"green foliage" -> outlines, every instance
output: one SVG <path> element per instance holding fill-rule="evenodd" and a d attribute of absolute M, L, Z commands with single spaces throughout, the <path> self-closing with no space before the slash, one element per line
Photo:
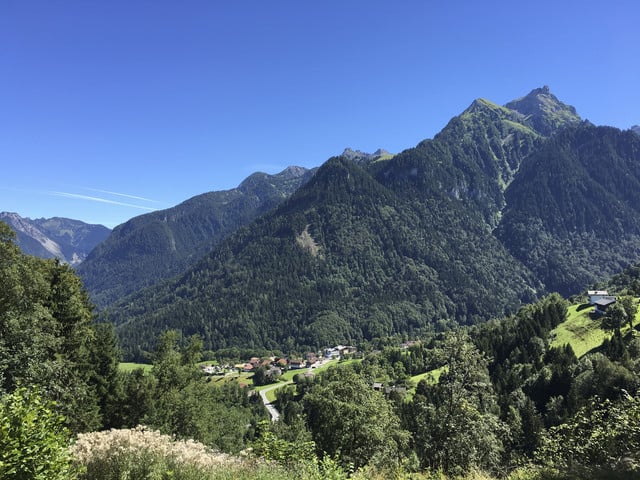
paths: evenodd
<path fill-rule="evenodd" d="M 618 335 L 620 335 L 621 328 L 628 322 L 628 315 L 624 307 L 620 302 L 616 302 L 607 309 L 607 311 L 602 320 L 602 325 L 605 329 L 614 331 Z"/>
<path fill-rule="evenodd" d="M 387 468 L 397 467 L 408 442 L 408 433 L 401 429 L 399 419 L 382 395 L 364 382 L 361 377 L 347 370 L 331 377 L 329 372 L 341 370 L 335 369 L 326 371 L 328 381 L 316 385 L 303 398 L 308 425 L 321 455 L 337 458 L 341 465 L 345 467 L 351 465 L 356 468 L 369 464 Z"/>
<path fill-rule="evenodd" d="M 626 395 L 617 402 L 595 399 L 582 408 L 565 424 L 552 428 L 540 448 L 536 453 L 536 459 L 544 465 L 550 466 L 562 472 L 569 472 L 585 478 L 623 478 L 622 474 L 629 478 L 640 473 L 640 399 Z"/>
<path fill-rule="evenodd" d="M 317 458 L 315 452 L 316 447 L 314 441 L 301 441 L 293 442 L 280 438 L 274 433 L 268 420 L 263 420 L 257 424 L 257 439 L 252 445 L 255 454 L 267 460 L 273 460 L 284 465 L 292 465 L 301 461 L 316 462 Z"/>
<path fill-rule="evenodd" d="M 611 128 L 584 124 L 562 131 L 550 139 L 524 162 L 506 192 L 507 205 L 496 234 L 515 257 L 529 267 L 544 283 L 548 289 L 568 295 L 580 292 L 588 285 L 597 282 L 604 276 L 619 272 L 640 255 L 640 178 L 636 167 L 640 159 L 640 137 L 628 131 L 624 132 Z"/>
<path fill-rule="evenodd" d="M 451 473 L 467 472 L 474 467 L 487 470 L 496 469 L 500 465 L 503 448 L 502 439 L 506 430 L 498 418 L 499 411 L 488 373 L 488 361 L 471 342 L 468 336 L 457 333 L 448 336 L 438 349 L 437 356 L 445 368 L 435 386 L 423 381 L 418 387 L 411 410 L 414 426 L 414 439 L 416 443 L 416 450 L 423 466 Z"/>
<path fill-rule="evenodd" d="M 198 337 L 192 337 L 182 343 L 176 331 L 167 331 L 158 340 L 151 370 L 146 372 L 141 369 L 119 372 L 114 403 L 118 408 L 114 410 L 112 421 L 114 427 L 133 427 L 143 424 L 183 439 L 190 438 L 226 452 L 238 452 L 246 447 L 246 442 L 251 437 L 248 425 L 265 415 L 257 397 L 249 398 L 246 391 L 234 382 L 212 386 L 201 373 L 198 364 L 202 351 L 202 342 Z"/>
<path fill-rule="evenodd" d="M 111 318 L 117 323 L 124 347 L 131 355 L 140 344 L 149 349 L 149 336 L 162 327 L 180 328 L 185 335 L 202 332 L 206 350 L 236 346 L 290 350 L 316 349 L 332 344 L 348 344 L 401 332 L 419 334 L 430 330 L 435 322 L 443 318 L 453 318 L 462 323 L 473 323 L 514 309 L 534 295 L 529 285 L 536 283 L 523 268 L 516 267 L 485 224 L 455 199 L 417 198 L 389 178 L 386 186 L 362 168 L 341 159 L 332 159 L 323 166 L 309 182 L 276 210 L 256 221 L 251 228 L 241 229 L 187 273 L 171 284 L 127 299 L 110 311 Z M 320 248 L 322 255 L 313 255 L 299 245 L 295 238 L 305 230 Z M 427 153 L 418 150 L 400 156 L 399 161 L 425 162 Z M 470 253 L 475 261 L 466 261 Z"/>
<path fill-rule="evenodd" d="M 65 480 L 75 478 L 75 471 L 69 449 L 70 436 L 61 416 L 53 412 L 53 406 L 35 391 L 21 387 L 0 399 L 0 478 L 7 480 Z"/>
<path fill-rule="evenodd" d="M 63 414 L 69 427 L 75 432 L 101 427 L 106 405 L 106 397 L 112 389 L 118 356 L 115 337 L 103 328 L 94 325 L 91 305 L 79 279 L 70 267 L 53 260 L 44 260 L 21 254 L 13 242 L 11 232 L 4 223 L 0 223 L 0 392 L 13 392 L 19 385 L 40 386 L 43 397 L 56 402 L 56 412 Z"/>

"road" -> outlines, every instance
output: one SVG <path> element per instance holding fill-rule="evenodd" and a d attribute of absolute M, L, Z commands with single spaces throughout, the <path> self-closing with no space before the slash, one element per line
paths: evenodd
<path fill-rule="evenodd" d="M 267 392 L 275 389 L 280 388 L 293 383 L 293 380 L 286 381 L 288 382 L 277 383 L 262 390 L 261 389 L 259 393 L 263 403 L 267 409 L 271 417 L 272 422 L 278 421 L 281 415 L 268 399 L 266 395 Z M 321 359 L 314 367 L 310 367 L 305 370 L 308 372 L 313 372 L 313 369 L 320 366 L 325 366 L 330 363 L 336 360 Z"/>
<path fill-rule="evenodd" d="M 279 420 L 280 414 L 277 410 L 273 405 L 268 399 L 266 394 L 267 392 L 285 386 L 294 382 L 290 381 L 285 383 L 277 383 L 271 386 L 260 391 L 259 393 L 262 400 L 271 417 L 272 422 L 275 422 Z"/>

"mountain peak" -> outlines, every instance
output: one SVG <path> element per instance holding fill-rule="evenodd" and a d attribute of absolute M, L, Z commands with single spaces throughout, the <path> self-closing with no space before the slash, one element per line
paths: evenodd
<path fill-rule="evenodd" d="M 354 150 L 348 147 L 344 149 L 344 150 L 341 156 L 349 160 L 359 164 L 370 163 L 382 159 L 388 159 L 394 155 L 386 150 L 381 148 L 377 149 L 374 153 L 368 153 L 358 150 Z"/>
<path fill-rule="evenodd" d="M 309 171 L 307 168 L 292 165 L 287 167 L 281 172 L 276 175 L 288 178 L 297 178 L 302 176 Z"/>
<path fill-rule="evenodd" d="M 16 232 L 18 245 L 24 253 L 45 258 L 57 258 L 64 262 L 75 265 L 84 260 L 92 249 L 109 235 L 110 230 L 102 225 L 90 225 L 78 220 L 59 217 L 31 219 L 12 212 L 0 212 L 0 221 L 4 221 Z"/>
<path fill-rule="evenodd" d="M 475 114 L 485 114 L 487 113 L 493 116 L 498 116 L 502 117 L 505 113 L 508 118 L 514 115 L 514 113 L 505 108 L 498 105 L 484 98 L 477 98 L 465 109 L 461 115 L 462 119 L 467 116 Z"/>
<path fill-rule="evenodd" d="M 640 135 L 640 125 L 635 125 L 631 127 L 631 130 L 635 133 L 639 135 Z"/>
<path fill-rule="evenodd" d="M 556 96 L 552 94 L 549 87 L 545 86 L 533 90 L 525 96 L 507 103 L 504 107 L 516 111 L 525 116 L 525 121 L 534 129 L 539 133 L 545 136 L 550 136 L 559 129 L 565 126 L 579 124 L 581 120 L 574 107 L 563 103 Z"/>

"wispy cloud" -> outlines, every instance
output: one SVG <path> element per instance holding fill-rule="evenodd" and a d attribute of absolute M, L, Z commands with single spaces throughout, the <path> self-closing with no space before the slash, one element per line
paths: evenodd
<path fill-rule="evenodd" d="M 82 200 L 104 203 L 135 208 L 150 211 L 156 210 L 157 209 L 146 206 L 123 202 L 108 199 L 104 198 L 96 197 L 85 195 L 66 192 L 52 191 L 47 193 L 51 195 Z M 136 197 L 122 194 L 121 196 L 124 196 L 132 198 L 138 198 Z"/>
<path fill-rule="evenodd" d="M 122 197 L 127 198 L 143 201 L 155 203 L 163 203 L 163 202 L 143 197 L 122 193 L 99 189 L 84 187 L 85 190 L 101 193 Z"/>

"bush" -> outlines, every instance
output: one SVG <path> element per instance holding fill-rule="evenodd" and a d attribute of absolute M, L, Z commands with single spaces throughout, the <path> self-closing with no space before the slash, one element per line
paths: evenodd
<path fill-rule="evenodd" d="M 72 452 L 77 462 L 86 470 L 82 478 L 101 480 L 140 479 L 180 479 L 189 480 L 212 478 L 210 474 L 216 467 L 231 466 L 237 462 L 233 457 L 212 451 L 202 444 L 191 440 L 185 441 L 175 441 L 170 437 L 140 426 L 134 429 L 113 430 L 80 434 L 77 441 L 72 448 Z"/>
<path fill-rule="evenodd" d="M 7 480 L 65 480 L 75 478 L 76 474 L 69 450 L 69 433 L 63 425 L 64 418 L 52 412 L 52 404 L 43 400 L 37 392 L 23 388 L 19 388 L 11 394 L 4 396 L 0 401 L 0 478 Z"/>

